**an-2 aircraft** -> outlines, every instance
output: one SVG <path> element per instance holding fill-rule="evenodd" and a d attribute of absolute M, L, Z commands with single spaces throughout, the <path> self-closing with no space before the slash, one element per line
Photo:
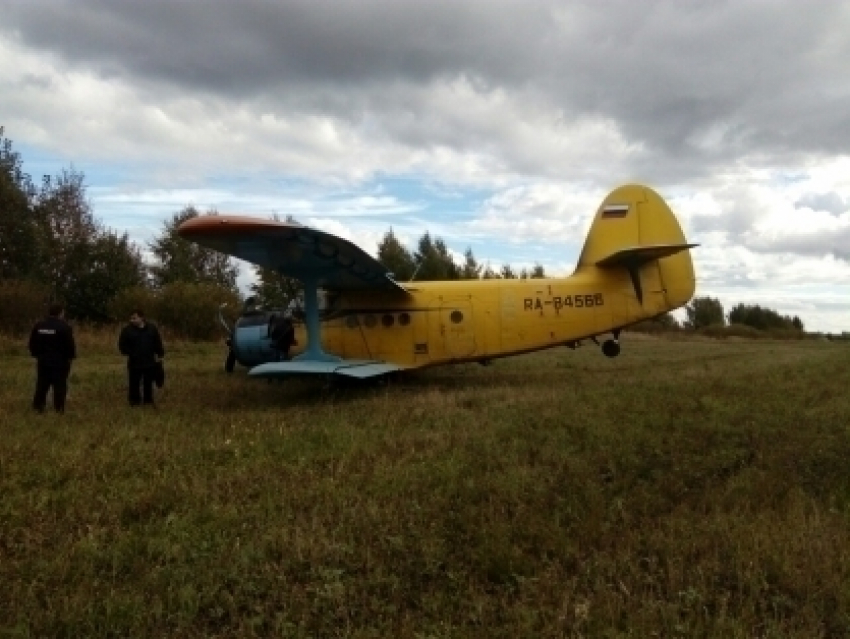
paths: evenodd
<path fill-rule="evenodd" d="M 613 190 L 598 207 L 573 275 L 559 278 L 397 282 L 381 263 L 347 240 L 319 230 L 295 224 L 233 215 L 205 215 L 185 221 L 177 230 L 183 238 L 300 280 L 304 290 L 303 316 L 285 327 L 283 348 L 272 334 L 281 327 L 279 313 L 250 311 L 240 317 L 230 335 L 228 369 L 237 361 L 249 369 L 249 376 L 265 378 L 318 374 L 364 379 L 410 369 L 462 362 L 488 363 L 493 359 L 564 345 L 573 347 L 581 340 L 612 334 L 600 346 L 605 356 L 614 357 L 620 353 L 619 334 L 624 327 L 685 305 L 695 293 L 695 279 L 690 249 L 675 215 L 653 188 L 630 183 Z M 320 310 L 320 289 L 324 292 L 326 302 Z"/>

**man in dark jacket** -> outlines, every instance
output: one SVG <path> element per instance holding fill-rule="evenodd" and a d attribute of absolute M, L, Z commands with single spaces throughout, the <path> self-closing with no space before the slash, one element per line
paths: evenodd
<path fill-rule="evenodd" d="M 39 412 L 44 412 L 46 405 L 47 392 L 53 387 L 53 408 L 60 413 L 64 412 L 67 393 L 67 383 L 72 361 L 76 356 L 76 347 L 71 326 L 64 319 L 64 310 L 62 304 L 52 304 L 49 308 L 47 317 L 37 322 L 31 332 L 28 345 L 31 355 L 37 359 L 37 374 L 36 387 L 33 400 L 33 408 Z"/>
<path fill-rule="evenodd" d="M 137 309 L 133 311 L 130 317 L 130 323 L 123 328 L 120 335 L 118 345 L 119 351 L 127 357 L 127 362 L 129 382 L 129 402 L 131 406 L 137 406 L 141 403 L 153 405 L 153 386 L 156 366 L 159 358 L 164 357 L 164 349 L 160 333 L 154 324 L 146 321 L 143 312 Z M 140 395 L 140 384 L 143 390 Z"/>

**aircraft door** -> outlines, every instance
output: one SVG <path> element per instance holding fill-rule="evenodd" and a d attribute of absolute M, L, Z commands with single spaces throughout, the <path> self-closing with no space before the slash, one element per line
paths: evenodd
<path fill-rule="evenodd" d="M 450 357 L 464 357 L 474 354 L 476 349 L 473 319 L 473 307 L 468 299 L 456 300 L 441 299 L 439 322 L 440 330 L 446 355 Z"/>

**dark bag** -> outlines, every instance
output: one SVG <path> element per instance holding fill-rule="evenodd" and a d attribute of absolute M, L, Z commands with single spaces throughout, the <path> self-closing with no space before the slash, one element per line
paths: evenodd
<path fill-rule="evenodd" d="M 161 360 L 155 363 L 153 367 L 153 380 L 157 388 L 162 388 L 164 384 L 165 380 L 165 372 L 163 364 Z"/>

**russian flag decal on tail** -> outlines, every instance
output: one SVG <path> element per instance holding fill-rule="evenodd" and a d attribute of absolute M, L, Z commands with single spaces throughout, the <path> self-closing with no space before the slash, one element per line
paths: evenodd
<path fill-rule="evenodd" d="M 629 204 L 609 204 L 604 207 L 602 213 L 601 218 L 623 218 L 628 214 L 629 208 Z"/>

